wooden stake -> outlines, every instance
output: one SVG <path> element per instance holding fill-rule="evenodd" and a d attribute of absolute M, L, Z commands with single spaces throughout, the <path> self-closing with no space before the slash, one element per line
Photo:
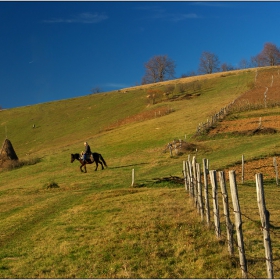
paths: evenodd
<path fill-rule="evenodd" d="M 269 230 L 270 225 L 269 224 L 269 212 L 266 208 L 265 201 L 263 185 L 263 177 L 261 173 L 255 175 L 256 181 L 257 200 L 261 221 L 263 232 L 263 237 L 265 250 L 265 254 L 267 269 L 267 274 L 268 278 L 272 279 L 274 278 L 273 274 L 273 264 L 272 255 L 271 242 Z"/>
<path fill-rule="evenodd" d="M 235 225 L 237 237 L 238 249 L 239 253 L 240 265 L 242 272 L 242 277 L 244 278 L 248 278 L 247 261 L 245 256 L 245 252 L 243 239 L 242 224 L 241 214 L 239 202 L 238 197 L 238 193 L 237 188 L 235 171 L 231 170 L 230 172 L 229 170 L 229 176 L 231 193 L 234 212 L 235 220 Z"/>

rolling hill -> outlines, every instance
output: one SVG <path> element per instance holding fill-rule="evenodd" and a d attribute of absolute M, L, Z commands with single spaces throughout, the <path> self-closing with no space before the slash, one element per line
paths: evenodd
<path fill-rule="evenodd" d="M 171 175 L 182 176 L 182 161 L 195 154 L 199 163 L 204 157 L 209 159 L 211 169 L 231 168 L 239 162 L 243 153 L 248 161 L 280 154 L 278 127 L 276 122 L 269 123 L 270 118 L 279 115 L 279 90 L 280 84 L 279 67 L 266 67 L 219 73 L 178 79 L 155 84 L 133 87 L 112 92 L 108 92 L 0 111 L 0 140 L 4 141 L 6 137 L 11 141 L 19 159 L 23 163 L 21 167 L 8 170 L 2 166 L 0 174 L 0 203 L 1 207 L 0 224 L 0 278 L 198 278 L 240 278 L 240 272 L 226 256 L 226 249 L 216 240 L 214 235 L 204 230 L 182 186 L 175 183 L 154 183 L 154 179 Z M 87 166 L 88 173 L 80 173 L 78 162 L 70 163 L 70 154 L 83 151 L 83 141 L 88 141 L 93 151 L 101 153 L 109 166 L 104 170 L 94 171 L 94 166 Z M 215 124 L 208 133 L 195 136 L 198 124 L 205 121 L 222 108 L 234 102 L 230 114 Z M 197 148 L 170 156 L 167 144 L 177 139 L 181 139 Z M 276 129 L 274 134 L 261 133 L 257 135 L 237 133 L 242 126 L 245 131 L 257 129 L 262 118 L 262 125 Z M 136 188 L 131 188 L 131 169 L 135 170 Z M 259 267 L 259 276 L 265 276 L 265 270 L 257 262 L 254 268 Z M 249 185 L 255 178 L 248 178 Z M 263 99 L 267 87 L 267 99 Z M 230 130 L 234 123 L 237 129 Z"/>

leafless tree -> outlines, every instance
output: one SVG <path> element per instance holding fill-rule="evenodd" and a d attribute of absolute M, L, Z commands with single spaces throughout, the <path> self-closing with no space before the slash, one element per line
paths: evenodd
<path fill-rule="evenodd" d="M 275 44 L 271 43 L 265 43 L 262 51 L 260 54 L 262 57 L 265 65 L 270 66 L 278 65 L 280 62 L 280 53 L 279 49 Z"/>
<path fill-rule="evenodd" d="M 259 53 L 258 55 L 251 57 L 251 61 L 252 67 L 260 67 L 265 66 L 264 63 L 263 58 Z"/>
<path fill-rule="evenodd" d="M 91 93 L 93 94 L 102 92 L 100 88 L 99 87 L 95 87 L 91 89 Z"/>
<path fill-rule="evenodd" d="M 247 60 L 243 58 L 243 60 L 242 58 L 240 62 L 239 63 L 239 68 L 241 69 L 245 69 L 249 67 L 249 64 Z"/>
<path fill-rule="evenodd" d="M 271 43 L 265 43 L 264 46 L 263 50 L 260 53 L 250 59 L 254 67 L 270 66 L 279 65 L 280 63 L 280 51 L 278 47 L 275 44 Z"/>
<path fill-rule="evenodd" d="M 218 56 L 213 53 L 207 52 L 203 52 L 200 58 L 200 62 L 198 71 L 201 73 L 206 74 L 210 74 L 215 72 L 219 70 L 219 61 Z"/>
<path fill-rule="evenodd" d="M 175 65 L 174 61 L 170 59 L 167 55 L 159 55 L 151 58 L 144 66 L 145 66 L 146 72 L 143 78 L 142 79 L 142 84 L 154 83 L 163 81 L 168 80 L 172 78 L 174 78 L 175 69 Z"/>
<path fill-rule="evenodd" d="M 221 71 L 224 72 L 234 70 L 234 67 L 231 65 L 227 63 L 223 63 L 221 66 Z"/>

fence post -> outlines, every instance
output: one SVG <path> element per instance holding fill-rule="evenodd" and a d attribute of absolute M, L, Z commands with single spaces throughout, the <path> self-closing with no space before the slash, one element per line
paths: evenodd
<path fill-rule="evenodd" d="M 172 144 L 170 143 L 168 143 L 168 145 L 170 153 L 170 157 L 172 157 L 173 156 L 172 151 Z"/>
<path fill-rule="evenodd" d="M 202 192 L 201 180 L 201 176 L 200 165 L 199 163 L 196 164 L 197 174 L 197 183 L 198 199 L 198 203 L 199 211 L 201 215 L 201 221 L 203 221 L 204 212 L 203 209 Z"/>
<path fill-rule="evenodd" d="M 227 194 L 225 175 L 223 171 L 220 171 L 219 174 L 219 180 L 222 194 L 223 202 L 224 213 L 226 222 L 227 235 L 228 245 L 228 251 L 231 256 L 232 256 L 234 252 L 233 247 L 233 224 L 231 223 L 229 210 L 228 197 L 228 192 Z"/>
<path fill-rule="evenodd" d="M 190 196 L 194 201 L 194 180 L 193 176 L 192 169 L 191 161 L 189 159 L 188 161 L 188 166 L 190 178 Z"/>
<path fill-rule="evenodd" d="M 191 177 L 189 167 L 189 161 L 188 159 L 185 163 L 186 168 L 187 182 L 189 194 L 191 194 Z"/>
<path fill-rule="evenodd" d="M 183 173 L 184 179 L 185 189 L 188 190 L 187 182 L 187 178 L 186 165 L 186 161 L 183 161 Z"/>
<path fill-rule="evenodd" d="M 237 236 L 238 249 L 239 253 L 240 264 L 242 272 L 242 277 L 244 278 L 248 278 L 247 263 L 245 252 L 243 239 L 242 224 L 241 214 L 239 202 L 238 197 L 238 193 L 237 188 L 235 171 L 231 170 L 230 172 L 229 170 L 229 177 L 231 193 L 234 212 L 235 220 L 235 224 Z"/>
<path fill-rule="evenodd" d="M 268 278 L 274 278 L 272 259 L 272 255 L 271 242 L 269 230 L 269 211 L 266 209 L 264 192 L 263 185 L 263 177 L 261 173 L 255 175 L 256 181 L 257 200 L 261 221 L 263 232 L 263 236 L 265 251 L 265 255 L 267 268 L 267 272 Z"/>
<path fill-rule="evenodd" d="M 193 172 L 193 179 L 194 177 L 193 183 L 194 181 L 193 185 L 194 199 L 195 207 L 199 206 L 198 205 L 197 196 L 197 181 L 196 174 L 197 176 L 196 171 L 196 158 L 197 157 L 193 156 L 192 164 Z"/>
<path fill-rule="evenodd" d="M 217 183 L 216 174 L 216 170 L 212 170 L 210 171 L 209 171 L 212 188 L 213 205 L 214 221 L 215 227 L 215 231 L 217 238 L 220 238 L 221 234 L 220 224 L 219 213 L 218 197 L 217 190 Z"/>
<path fill-rule="evenodd" d="M 203 161 L 203 165 L 204 181 L 204 191 L 205 203 L 205 207 L 206 221 L 209 228 L 210 225 L 210 209 L 209 205 L 208 188 L 208 176 L 207 176 L 209 172 L 208 167 L 208 162 L 204 157 Z"/>
<path fill-rule="evenodd" d="M 132 182 L 131 187 L 134 187 L 135 177 L 135 173 L 133 168 L 132 171 Z"/>
<path fill-rule="evenodd" d="M 273 159 L 273 163 L 275 170 L 276 180 L 276 184 L 278 187 L 278 173 L 277 160 L 275 156 Z"/>

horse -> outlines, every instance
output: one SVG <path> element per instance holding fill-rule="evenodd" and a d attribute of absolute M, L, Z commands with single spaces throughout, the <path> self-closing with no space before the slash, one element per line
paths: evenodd
<path fill-rule="evenodd" d="M 86 159 L 85 163 L 82 158 L 81 158 L 79 153 L 71 154 L 71 162 L 72 164 L 74 160 L 78 160 L 81 164 L 80 168 L 81 172 L 87 173 L 86 164 L 91 164 L 95 162 L 96 163 L 96 167 L 95 171 L 97 171 L 98 167 L 98 163 L 101 164 L 102 168 L 103 171 L 104 167 L 104 164 L 107 168 L 107 165 L 104 159 L 101 154 L 95 152 L 93 153 L 92 154 L 93 160 L 92 162 L 90 158 L 86 158 Z M 84 167 L 84 171 L 83 172 L 82 167 Z"/>

